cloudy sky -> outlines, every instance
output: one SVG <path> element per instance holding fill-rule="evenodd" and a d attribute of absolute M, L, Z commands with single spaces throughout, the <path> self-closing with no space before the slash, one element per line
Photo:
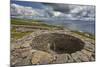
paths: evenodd
<path fill-rule="evenodd" d="M 43 18 L 50 19 L 69 20 L 84 20 L 89 21 L 87 20 L 94 21 L 95 19 L 95 6 L 91 5 L 78 5 L 66 4 L 48 3 L 33 2 L 18 1 L 12 1 L 11 4 L 11 16 L 22 18 L 26 17 L 27 18 L 41 18 L 39 19 Z"/>

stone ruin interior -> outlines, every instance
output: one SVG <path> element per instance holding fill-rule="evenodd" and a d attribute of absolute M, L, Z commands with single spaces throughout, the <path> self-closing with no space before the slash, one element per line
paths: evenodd
<path fill-rule="evenodd" d="M 33 49 L 41 50 L 49 52 L 48 51 L 50 50 L 58 54 L 69 53 L 70 54 L 75 52 L 78 51 L 82 50 L 84 46 L 84 42 L 81 40 L 73 36 L 65 34 L 51 33 L 47 33 L 49 34 L 43 34 L 38 36 L 33 39 L 33 43 L 31 44 Z"/>

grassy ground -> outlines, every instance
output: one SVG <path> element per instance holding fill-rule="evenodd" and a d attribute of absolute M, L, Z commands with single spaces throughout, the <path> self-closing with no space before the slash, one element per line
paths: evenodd
<path fill-rule="evenodd" d="M 11 34 L 11 38 L 17 39 L 22 38 L 22 37 L 31 33 L 33 32 L 12 32 Z"/>
<path fill-rule="evenodd" d="M 34 20 L 36 21 L 32 20 L 28 20 L 30 21 L 19 19 L 11 19 L 11 24 L 14 25 L 24 25 L 37 26 L 46 27 L 44 28 L 50 29 L 55 28 L 62 29 L 64 28 L 60 26 L 56 26 L 43 23 L 40 21 L 38 21 Z"/>
<path fill-rule="evenodd" d="M 17 25 L 21 26 L 19 25 L 32 26 L 32 27 L 36 26 L 41 29 L 45 29 L 49 30 L 56 29 L 63 29 L 63 27 L 50 25 L 42 23 L 41 21 L 31 20 L 17 19 L 11 19 L 11 25 Z M 18 28 L 14 27 L 11 29 L 11 38 L 18 39 L 23 37 L 24 36 L 29 34 L 33 32 L 33 31 L 19 32 L 16 30 Z"/>
<path fill-rule="evenodd" d="M 32 27 L 37 26 L 38 28 L 42 28 L 44 30 L 45 29 L 50 30 L 54 29 L 53 30 L 57 29 L 58 30 L 63 30 L 64 28 L 60 26 L 56 26 L 43 23 L 41 21 L 33 20 L 17 19 L 11 19 L 11 25 L 24 25 L 28 26 L 26 25 L 30 26 L 34 26 Z M 17 33 L 16 28 L 13 27 L 11 30 L 11 37 L 17 39 L 21 38 L 26 35 L 30 34 L 32 32 L 34 31 L 31 31 L 27 32 L 29 31 L 25 32 L 18 32 Z M 70 31 L 73 32 L 82 36 L 93 39 L 95 40 L 95 36 L 88 33 L 81 32 L 77 31 Z"/>

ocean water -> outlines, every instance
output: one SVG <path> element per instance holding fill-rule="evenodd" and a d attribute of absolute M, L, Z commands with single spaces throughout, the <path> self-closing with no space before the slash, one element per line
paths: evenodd
<path fill-rule="evenodd" d="M 55 25 L 60 25 L 64 27 L 64 28 L 68 28 L 69 29 L 83 32 L 87 32 L 94 35 L 95 33 L 95 21 L 89 21 L 75 20 L 67 20 L 63 21 L 65 20 L 61 21 L 57 21 L 51 20 L 47 21 L 49 20 L 44 20 L 44 23 Z"/>

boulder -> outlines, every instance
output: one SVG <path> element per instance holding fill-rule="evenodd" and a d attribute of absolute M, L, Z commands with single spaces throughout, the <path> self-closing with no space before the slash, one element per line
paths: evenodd
<path fill-rule="evenodd" d="M 31 61 L 32 64 L 47 64 L 52 62 L 53 60 L 53 56 L 50 54 L 46 52 L 40 51 L 35 51 L 37 52 L 33 53 Z"/>

